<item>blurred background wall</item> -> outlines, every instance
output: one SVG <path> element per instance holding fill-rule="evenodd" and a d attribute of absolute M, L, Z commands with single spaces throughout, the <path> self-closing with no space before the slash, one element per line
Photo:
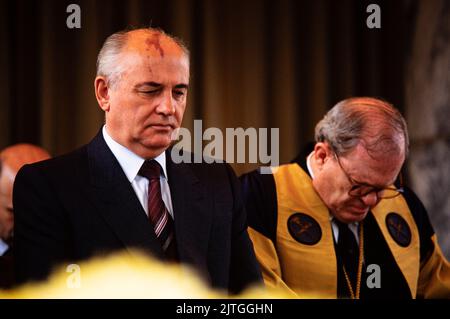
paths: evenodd
<path fill-rule="evenodd" d="M 102 125 L 103 115 L 96 103 L 93 88 L 97 53 L 106 37 L 112 33 L 131 26 L 150 26 L 159 27 L 185 40 L 191 52 L 191 89 L 183 126 L 192 129 L 194 119 L 203 119 L 203 128 L 276 127 L 280 129 L 280 162 L 289 162 L 307 141 L 313 140 L 314 124 L 338 101 L 351 96 L 376 96 L 390 101 L 406 115 L 411 135 L 411 155 L 406 168 L 408 179 L 427 207 L 446 255 L 450 257 L 450 78 L 450 0 L 398 0 L 394 1 L 328 0 L 309 1 L 289 0 L 132 0 L 128 1 L 70 0 L 0 0 L 0 147 L 19 142 L 29 142 L 42 145 L 56 155 L 67 152 L 90 141 Z M 77 3 L 81 9 L 81 29 L 70 29 L 66 27 L 67 5 Z M 368 29 L 366 8 L 372 2 L 381 7 L 381 29 Z M 258 166 L 254 164 L 234 164 L 235 171 L 240 174 Z"/>

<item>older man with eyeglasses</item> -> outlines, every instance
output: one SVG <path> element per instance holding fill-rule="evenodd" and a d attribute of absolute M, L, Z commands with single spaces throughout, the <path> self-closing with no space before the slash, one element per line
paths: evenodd
<path fill-rule="evenodd" d="M 316 126 L 315 135 L 316 142 L 311 150 L 302 154 L 290 164 L 278 166 L 270 174 L 262 174 L 256 171 L 243 175 L 241 179 L 248 216 L 249 230 L 263 273 L 266 285 L 282 288 L 301 298 L 350 298 L 354 299 L 391 298 L 450 298 L 450 267 L 441 250 L 424 206 L 413 192 L 402 183 L 401 169 L 408 154 L 409 141 L 406 123 L 400 112 L 387 102 L 375 98 L 362 97 L 344 100 L 335 105 Z"/>

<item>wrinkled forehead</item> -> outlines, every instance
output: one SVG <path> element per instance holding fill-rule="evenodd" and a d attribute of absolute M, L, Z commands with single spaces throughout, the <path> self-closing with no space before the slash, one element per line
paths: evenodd
<path fill-rule="evenodd" d="M 355 148 L 355 149 L 345 156 L 348 172 L 354 178 L 360 182 L 383 186 L 394 182 L 401 169 L 405 159 L 404 153 L 401 149 L 397 152 L 381 152 L 377 154 L 369 153 L 362 143 L 359 143 Z"/>
<path fill-rule="evenodd" d="M 169 37 L 161 33 L 155 31 L 141 30 L 136 30 L 128 33 L 127 41 L 123 51 L 130 52 L 134 52 L 147 55 L 147 56 L 163 58 L 168 57 L 175 57 L 179 58 L 184 57 L 188 58 L 186 54 L 179 44 Z"/>

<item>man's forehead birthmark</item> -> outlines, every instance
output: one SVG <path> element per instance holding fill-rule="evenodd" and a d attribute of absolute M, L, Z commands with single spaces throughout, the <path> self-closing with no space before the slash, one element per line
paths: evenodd
<path fill-rule="evenodd" d="M 164 57 L 164 51 L 160 44 L 160 34 L 153 34 L 151 37 L 147 38 L 145 42 L 147 46 L 146 51 L 148 51 L 150 50 L 152 46 L 158 51 L 159 51 L 161 57 Z"/>

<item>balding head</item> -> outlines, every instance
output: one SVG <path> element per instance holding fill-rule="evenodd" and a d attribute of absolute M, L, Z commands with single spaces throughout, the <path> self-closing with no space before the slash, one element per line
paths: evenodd
<path fill-rule="evenodd" d="M 0 239 L 7 240 L 12 236 L 13 222 L 12 191 L 15 177 L 20 168 L 24 165 L 47 159 L 50 157 L 47 151 L 34 145 L 28 144 L 17 144 L 6 148 L 0 152 Z"/>
<path fill-rule="evenodd" d="M 23 165 L 43 160 L 48 159 L 50 156 L 48 152 L 42 148 L 31 144 L 17 144 L 6 148 L 0 152 L 0 163 L 4 166 L 8 166 L 12 170 L 16 172 L 20 169 Z"/>
<path fill-rule="evenodd" d="M 122 51 L 135 51 L 140 52 L 145 51 L 148 56 L 153 57 L 163 57 L 169 53 L 180 56 L 188 56 L 188 52 L 182 43 L 160 30 L 148 29 L 139 29 L 127 32 L 127 40 Z"/>
<path fill-rule="evenodd" d="M 338 155 L 343 155 L 353 150 L 357 145 L 362 144 L 369 154 L 375 157 L 396 154 L 402 154 L 405 158 L 408 153 L 409 144 L 409 140 L 406 122 L 400 112 L 389 103 L 379 99 L 368 97 L 357 97 L 344 100 L 336 104 L 317 125 L 315 131 L 316 142 L 327 142 Z"/>
<path fill-rule="evenodd" d="M 127 66 L 122 62 L 124 53 L 134 52 L 138 53 L 145 52 L 148 57 L 164 57 L 170 53 L 183 55 L 189 64 L 189 51 L 181 40 L 166 33 L 163 30 L 154 28 L 142 28 L 129 31 L 122 31 L 114 33 L 106 39 L 99 53 L 97 60 L 97 76 L 101 76 L 105 78 L 110 86 L 114 87 L 120 79 Z"/>

